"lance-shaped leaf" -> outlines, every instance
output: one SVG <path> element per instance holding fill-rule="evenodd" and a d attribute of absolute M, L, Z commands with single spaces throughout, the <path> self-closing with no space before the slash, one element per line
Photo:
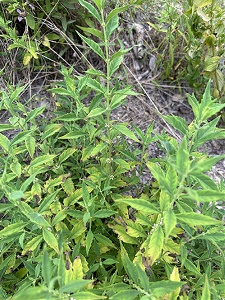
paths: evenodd
<path fill-rule="evenodd" d="M 15 224 L 11 224 L 6 227 L 0 231 L 0 238 L 7 236 L 9 236 L 13 234 L 21 232 L 27 224 L 28 223 L 23 222 L 19 222 Z"/>
<path fill-rule="evenodd" d="M 84 36 L 78 32 L 77 33 L 81 38 L 91 49 L 92 50 L 99 56 L 104 60 L 106 59 L 103 52 L 101 48 L 98 44 L 99 43 L 97 43 L 90 39 Z"/>
<path fill-rule="evenodd" d="M 146 215 L 147 214 L 153 214 L 161 212 L 159 210 L 159 209 L 148 200 L 143 199 L 125 198 L 121 198 L 123 199 L 118 199 L 114 201 L 117 203 L 124 203 L 136 209 L 142 213 Z"/>
<path fill-rule="evenodd" d="M 188 124 L 183 118 L 176 116 L 172 115 L 168 116 L 170 115 L 166 116 L 162 116 L 164 120 L 165 120 L 177 130 L 184 135 L 185 135 L 188 129 Z"/>
<path fill-rule="evenodd" d="M 177 225 L 177 221 L 176 216 L 172 209 L 169 208 L 167 211 L 165 211 L 163 215 L 164 219 L 165 232 L 165 236 L 166 240 L 168 238 L 170 234 L 176 226 Z"/>
<path fill-rule="evenodd" d="M 57 132 L 61 129 L 62 125 L 60 124 L 49 124 L 51 125 L 47 125 L 41 138 L 42 142 L 43 141 Z"/>
<path fill-rule="evenodd" d="M 123 56 L 118 56 L 120 57 L 117 57 L 111 60 L 109 64 L 109 76 L 110 78 L 117 69 L 118 69 L 121 64 L 123 60 Z"/>
<path fill-rule="evenodd" d="M 61 139 L 77 139 L 83 136 L 85 136 L 85 133 L 81 131 L 77 130 L 76 131 L 72 131 L 58 138 Z"/>
<path fill-rule="evenodd" d="M 106 19 L 106 23 L 107 23 L 116 15 L 117 15 L 122 12 L 126 11 L 129 7 L 129 5 L 125 5 L 127 6 L 119 7 L 118 7 L 112 10 L 108 15 Z"/>
<path fill-rule="evenodd" d="M 22 141 L 26 140 L 28 136 L 32 134 L 32 132 L 30 131 L 25 131 L 21 132 L 15 136 L 11 142 L 10 146 L 13 147 L 11 146 L 17 145 L 17 144 L 22 142 Z"/>
<path fill-rule="evenodd" d="M 196 226 L 203 226 L 214 225 L 218 225 L 222 223 L 222 222 L 213 218 L 212 218 L 209 216 L 204 215 L 193 212 L 187 212 L 189 213 L 184 213 L 176 214 L 176 216 L 178 220 L 178 222 L 186 223 L 187 224 L 193 228 Z"/>
<path fill-rule="evenodd" d="M 114 128 L 118 130 L 121 133 L 127 137 L 135 141 L 140 143 L 140 142 L 133 132 L 127 128 L 125 124 L 118 124 L 114 125 Z"/>
<path fill-rule="evenodd" d="M 43 229 L 43 237 L 45 241 L 51 248 L 55 250 L 55 252 L 59 254 L 58 242 L 56 238 L 55 237 L 52 232 L 51 232 L 47 229 Z"/>
<path fill-rule="evenodd" d="M 10 143 L 9 139 L 5 136 L 2 134 L 0 134 L 0 147 L 1 147 L 7 152 L 9 151 Z"/>
<path fill-rule="evenodd" d="M 22 253 L 22 255 L 24 255 L 29 251 L 35 251 L 35 250 L 38 246 L 43 240 L 42 236 L 40 235 L 37 236 L 30 240 L 28 242 L 24 247 Z"/>
<path fill-rule="evenodd" d="M 194 190 L 190 188 L 185 188 L 187 195 L 184 195 L 185 199 L 187 197 L 193 201 L 202 202 L 214 202 L 218 201 L 223 200 L 225 199 L 225 193 L 219 191 L 206 189 L 200 190 Z"/>
<path fill-rule="evenodd" d="M 119 22 L 119 18 L 117 14 L 113 16 L 106 24 L 106 37 L 108 41 L 111 35 L 118 26 Z"/>
<path fill-rule="evenodd" d="M 83 31 L 91 34 L 97 37 L 103 41 L 104 40 L 104 36 L 103 36 L 102 32 L 94 28 L 84 27 L 80 26 L 76 26 L 79 28 Z"/>
<path fill-rule="evenodd" d="M 93 5 L 86 1 L 82 0 L 78 0 L 81 5 L 86 8 L 91 15 L 101 23 L 101 18 L 97 10 Z"/>

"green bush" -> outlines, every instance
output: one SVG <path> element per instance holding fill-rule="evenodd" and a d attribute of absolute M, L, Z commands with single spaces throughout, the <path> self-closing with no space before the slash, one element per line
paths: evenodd
<path fill-rule="evenodd" d="M 192 95 L 187 96 L 195 117 L 189 125 L 184 119 L 174 116 L 163 116 L 165 120 L 179 132 L 181 140 L 177 140 L 165 134 L 155 135 L 152 123 L 144 134 L 138 127 L 131 128 L 125 123 L 114 122 L 111 117 L 112 111 L 124 103 L 128 95 L 136 95 L 129 86 L 121 88 L 114 76 L 129 49 L 120 49 L 112 54 L 110 50 L 110 38 L 118 26 L 120 13 L 126 10 L 129 6 L 120 6 L 105 14 L 105 0 L 94 0 L 92 4 L 83 0 L 78 1 L 91 14 L 98 24 L 98 28 L 82 28 L 83 32 L 94 35 L 99 42 L 77 32 L 90 49 L 105 62 L 105 73 L 93 68 L 87 70 L 84 76 L 74 76 L 72 70 L 62 67 L 63 81 L 49 91 L 55 94 L 58 106 L 54 116 L 47 125 L 43 122 L 45 107 L 39 107 L 29 110 L 18 99 L 26 86 L 11 88 L 10 92 L 2 91 L 0 109 L 10 114 L 9 124 L 0 124 L 1 133 L 11 130 L 14 134 L 12 139 L 7 138 L 7 134 L 0 134 L 0 165 L 1 175 L 0 182 L 1 214 L 0 249 L 1 253 L 0 262 L 1 298 L 18 300 L 28 296 L 34 299 L 139 299 L 143 300 L 178 299 L 223 299 L 225 287 L 224 278 L 224 240 L 225 236 L 223 220 L 224 210 L 218 208 L 216 202 L 224 199 L 225 193 L 224 183 L 217 184 L 205 173 L 225 155 L 209 157 L 199 151 L 199 147 L 209 140 L 225 138 L 225 131 L 216 127 L 220 117 L 213 117 L 225 106 L 210 98 L 210 81 L 200 102 Z M 165 151 L 165 158 L 150 158 L 147 150 L 148 144 L 158 142 Z M 141 173 L 147 166 L 155 180 L 150 186 L 140 182 Z M 85 100 L 92 95 L 89 105 Z M 127 142 L 132 139 L 133 145 Z"/>

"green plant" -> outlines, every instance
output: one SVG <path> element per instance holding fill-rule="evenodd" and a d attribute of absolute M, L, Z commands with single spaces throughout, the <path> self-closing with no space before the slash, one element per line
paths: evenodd
<path fill-rule="evenodd" d="M 105 64 L 105 72 L 91 68 L 82 76 L 73 76 L 73 69 L 62 68 L 63 81 L 50 90 L 55 94 L 57 107 L 54 117 L 46 124 L 43 120 L 44 106 L 28 110 L 19 100 L 19 95 L 26 88 L 18 86 L 7 91 L 2 91 L 0 109 L 10 114 L 9 124 L 0 124 L 0 131 L 13 130 L 15 136 L 11 139 L 0 133 L 0 168 L 1 172 L 0 185 L 0 211 L 2 215 L 0 237 L 0 275 L 1 285 L 0 294 L 2 298 L 20 300 L 27 296 L 37 299 L 140 299 L 144 300 L 177 299 L 210 299 L 210 292 L 215 300 L 224 298 L 224 255 L 223 242 L 225 234 L 222 220 L 223 210 L 217 209 L 216 202 L 225 198 L 224 185 L 219 186 L 205 174 L 214 164 L 225 156 L 209 157 L 197 149 L 208 140 L 224 138 L 224 130 L 216 127 L 220 117 L 212 117 L 225 106 L 211 99 L 209 82 L 200 103 L 194 95 L 187 97 L 195 115 L 192 124 L 177 116 L 164 116 L 165 120 L 173 126 L 182 136 L 181 143 L 165 134 L 154 136 L 151 124 L 145 134 L 138 128 L 128 128 L 128 124 L 115 122 L 111 117 L 112 111 L 123 103 L 128 95 L 136 95 L 130 87 L 120 88 L 115 76 L 128 49 L 121 49 L 112 54 L 110 39 L 118 26 L 120 13 L 126 10 L 128 6 L 118 7 L 105 14 L 105 0 L 95 0 L 91 3 L 80 0 L 80 4 L 96 19 L 99 28 L 78 28 L 85 33 L 96 36 L 98 42 L 80 33 L 77 34 Z M 148 144 L 158 141 L 166 154 L 165 158 L 149 159 L 147 149 Z M 142 185 L 136 173 L 137 169 L 141 172 L 147 166 L 156 180 L 152 185 Z M 132 140 L 141 147 L 127 143 L 127 139 Z"/>
<path fill-rule="evenodd" d="M 199 69 L 203 74 L 212 79 L 214 86 L 214 96 L 221 100 L 223 103 L 224 91 L 224 79 L 223 68 L 221 63 L 224 55 L 224 7 L 222 1 L 189 1 L 190 8 L 187 10 L 186 14 L 190 16 L 187 21 L 189 25 L 188 30 L 190 37 L 190 45 L 188 53 L 191 59 L 198 58 L 198 63 L 194 67 L 195 69 Z M 188 71 L 190 72 L 189 76 L 191 76 L 191 63 Z M 193 39 L 197 41 L 193 45 L 192 43 Z"/>

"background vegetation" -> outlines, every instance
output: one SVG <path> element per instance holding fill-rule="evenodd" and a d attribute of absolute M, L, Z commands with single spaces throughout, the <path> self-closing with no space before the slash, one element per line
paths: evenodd
<path fill-rule="evenodd" d="M 218 156 L 209 156 L 200 150 L 203 143 L 225 137 L 224 128 L 216 126 L 224 119 L 224 7 L 222 1 L 205 0 L 181 1 L 125 1 L 83 0 L 55 1 L 1 1 L 0 27 L 1 43 L 1 90 L 0 111 L 5 120 L 0 126 L 0 252 L 0 298 L 17 300 L 32 296 L 32 300 L 45 299 L 113 299 L 146 300 L 225 299 L 224 212 L 225 183 L 222 178 L 218 184 L 207 173 L 225 154 Z M 195 94 L 186 96 L 193 112 L 193 119 L 189 124 L 184 118 L 172 115 L 160 115 L 162 121 L 171 126 L 176 134 L 156 133 L 152 122 L 145 131 L 128 123 L 114 121 L 112 116 L 114 111 L 124 104 L 129 97 L 138 97 L 138 92 L 131 85 L 124 60 L 134 49 L 138 59 L 145 64 L 150 54 L 154 59 L 148 67 L 160 72 L 160 80 L 181 87 L 184 82 L 192 88 Z M 125 14 L 131 18 L 137 18 L 140 13 L 143 17 L 143 24 L 152 29 L 153 36 L 158 36 L 151 49 L 140 33 L 130 48 L 124 43 L 123 36 L 134 29 L 125 26 L 124 19 Z M 43 89 L 49 89 L 43 100 L 33 94 L 32 83 L 38 80 Z M 158 145 L 163 153 L 160 157 L 151 157 L 147 147 L 153 144 Z M 145 184 L 142 179 L 144 172 L 149 173 L 153 179 Z M 127 75 L 124 80 L 120 80 L 121 73 Z"/>

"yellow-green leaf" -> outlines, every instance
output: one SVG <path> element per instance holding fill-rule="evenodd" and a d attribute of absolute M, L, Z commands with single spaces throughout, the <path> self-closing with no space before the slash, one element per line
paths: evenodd
<path fill-rule="evenodd" d="M 53 233 L 46 229 L 44 229 L 43 232 L 43 237 L 46 243 L 59 254 L 59 251 L 58 244 L 57 240 L 53 234 Z"/>
<path fill-rule="evenodd" d="M 220 57 L 218 56 L 213 56 L 215 57 L 207 58 L 206 59 L 204 65 L 204 71 L 208 72 L 212 72 L 216 70 L 218 66 L 219 60 L 220 62 Z"/>
<path fill-rule="evenodd" d="M 50 44 L 50 42 L 47 36 L 45 34 L 44 39 L 42 42 L 43 45 L 49 48 L 51 47 Z"/>
<path fill-rule="evenodd" d="M 41 242 L 42 241 L 42 237 L 43 236 L 39 235 L 35 237 L 28 242 L 24 247 L 22 253 L 22 255 L 25 255 L 27 251 L 34 251 L 38 246 Z"/>
<path fill-rule="evenodd" d="M 26 66 L 29 64 L 33 56 L 31 55 L 33 54 L 27 53 L 26 52 L 23 58 L 23 65 Z"/>

